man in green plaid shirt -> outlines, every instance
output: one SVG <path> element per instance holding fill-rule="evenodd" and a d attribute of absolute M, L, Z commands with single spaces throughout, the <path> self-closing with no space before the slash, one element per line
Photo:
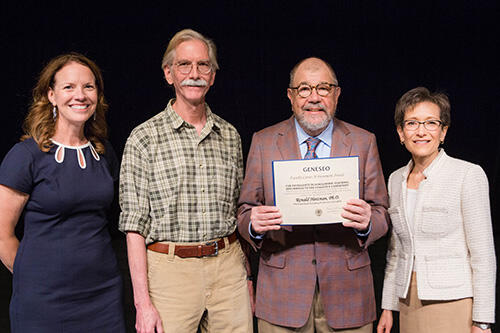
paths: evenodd
<path fill-rule="evenodd" d="M 127 234 L 128 256 L 137 313 L 136 328 L 138 332 L 196 332 L 199 326 L 203 332 L 252 332 L 252 316 L 246 278 L 245 258 L 235 234 L 237 202 L 241 187 L 243 168 L 240 136 L 234 127 L 213 113 L 205 102 L 205 95 L 213 84 L 218 67 L 214 42 L 187 28 L 177 33 L 169 43 L 162 62 L 162 66 L 167 82 L 174 87 L 176 95 L 162 112 L 135 128 L 127 140 L 123 157 L 120 179 L 120 229 Z"/>

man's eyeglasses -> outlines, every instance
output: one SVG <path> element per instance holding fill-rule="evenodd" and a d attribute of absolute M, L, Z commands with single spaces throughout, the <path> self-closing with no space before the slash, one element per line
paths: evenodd
<path fill-rule="evenodd" d="M 413 131 L 417 130 L 420 126 L 422 123 L 424 127 L 424 128 L 429 131 L 436 131 L 442 124 L 443 123 L 439 120 L 428 120 L 424 121 L 410 120 L 405 120 L 403 123 L 404 130 L 405 129 L 409 131 Z"/>
<path fill-rule="evenodd" d="M 191 71 L 193 67 L 193 63 L 188 61 L 181 61 L 183 62 L 179 62 L 175 65 L 180 73 L 185 74 L 189 74 Z M 208 62 L 197 62 L 196 65 L 197 70 L 200 74 L 204 74 L 204 75 L 208 74 L 212 71 L 212 67 L 210 63 Z"/>
<path fill-rule="evenodd" d="M 320 83 L 314 86 L 313 86 L 306 84 L 302 84 L 296 87 L 290 87 L 290 89 L 298 90 L 297 91 L 298 95 L 303 98 L 306 98 L 310 96 L 313 90 L 314 89 L 315 89 L 317 94 L 323 97 L 328 96 L 331 92 L 333 90 L 338 87 L 337 85 L 329 83 Z"/>

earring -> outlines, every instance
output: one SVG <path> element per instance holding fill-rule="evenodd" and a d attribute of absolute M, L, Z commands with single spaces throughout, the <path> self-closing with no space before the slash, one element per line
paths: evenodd
<path fill-rule="evenodd" d="M 58 106 L 54 105 L 52 110 L 53 116 L 54 121 L 57 117 L 57 107 Z"/>
<path fill-rule="evenodd" d="M 97 111 L 95 111 L 93 115 L 93 120 L 96 121 L 96 115 Z"/>
<path fill-rule="evenodd" d="M 404 140 L 400 141 L 400 143 L 403 147 L 404 143 Z"/>
<path fill-rule="evenodd" d="M 441 140 L 440 143 L 440 145 L 443 145 L 444 144 L 444 140 Z"/>

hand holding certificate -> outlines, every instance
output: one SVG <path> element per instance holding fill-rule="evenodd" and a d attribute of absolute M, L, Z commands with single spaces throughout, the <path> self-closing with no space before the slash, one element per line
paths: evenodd
<path fill-rule="evenodd" d="M 297 160 L 273 161 L 274 198 L 275 204 L 280 210 L 282 217 L 283 225 L 305 225 L 347 222 L 349 220 L 341 216 L 344 207 L 349 199 L 359 199 L 359 173 L 358 156 L 350 157 Z"/>
<path fill-rule="evenodd" d="M 267 206 L 257 206 L 252 208 L 250 218 L 252 231 L 254 235 L 255 234 L 261 235 L 271 230 L 278 230 L 281 228 L 280 225 L 282 223 L 281 214 L 279 210 L 276 206 Z"/>

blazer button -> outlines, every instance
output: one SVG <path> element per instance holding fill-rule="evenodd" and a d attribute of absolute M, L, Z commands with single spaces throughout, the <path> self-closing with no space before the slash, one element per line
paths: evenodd
<path fill-rule="evenodd" d="M 316 259 L 313 259 L 312 262 L 313 265 L 316 265 Z"/>

